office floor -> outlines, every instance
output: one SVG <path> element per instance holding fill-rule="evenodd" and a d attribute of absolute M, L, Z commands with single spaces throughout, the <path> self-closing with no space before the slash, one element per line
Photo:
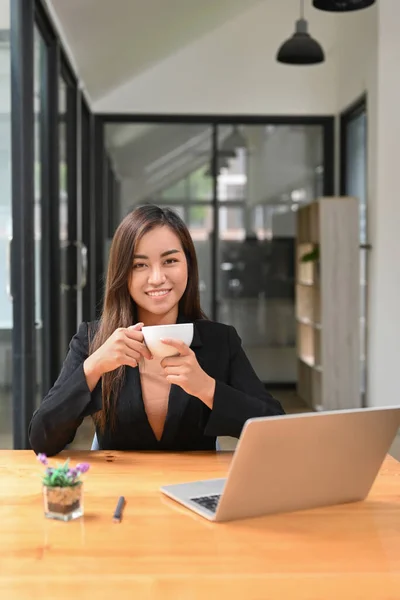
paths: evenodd
<path fill-rule="evenodd" d="M 12 448 L 12 438 L 11 429 L 12 425 L 11 410 L 8 400 L 4 393 L 0 392 L 0 448 Z M 307 412 L 311 409 L 298 397 L 295 390 L 278 389 L 274 390 L 269 390 L 282 404 L 285 412 L 289 414 Z M 94 431 L 93 425 L 91 419 L 87 418 L 82 424 L 77 433 L 71 448 L 84 450 L 90 448 L 93 437 Z M 237 442 L 236 438 L 223 437 L 219 439 L 222 450 L 233 450 Z M 390 454 L 400 461 L 400 430 L 391 448 Z"/>

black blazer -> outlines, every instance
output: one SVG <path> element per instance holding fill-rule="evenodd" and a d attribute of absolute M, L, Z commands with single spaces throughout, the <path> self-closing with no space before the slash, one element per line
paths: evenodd
<path fill-rule="evenodd" d="M 217 435 L 239 437 L 244 424 L 247 418 L 283 414 L 281 404 L 269 394 L 255 373 L 242 348 L 241 341 L 234 327 L 206 320 L 197 320 L 194 325 L 194 337 L 191 346 L 202 369 L 217 381 L 212 411 L 197 398 L 188 394 L 178 386 L 171 385 L 166 421 L 161 439 L 157 440 L 147 418 L 143 402 L 138 368 L 126 367 L 126 377 L 117 402 L 117 421 L 115 430 L 96 431 L 100 448 L 110 450 L 214 450 Z M 87 385 L 82 365 L 88 354 L 88 329 L 92 333 L 98 324 L 94 323 L 81 323 L 77 333 L 71 340 L 69 351 L 58 379 L 34 414 L 29 427 L 29 435 L 31 446 L 36 453 L 42 452 L 50 456 L 62 451 L 73 439 L 85 416 L 92 415 L 102 408 L 101 380 L 91 394 Z"/>

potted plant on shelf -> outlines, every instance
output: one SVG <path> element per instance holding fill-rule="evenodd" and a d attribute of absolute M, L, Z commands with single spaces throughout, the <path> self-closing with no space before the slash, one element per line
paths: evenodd
<path fill-rule="evenodd" d="M 83 515 L 83 483 L 81 476 L 89 470 L 90 466 L 88 463 L 78 463 L 75 468 L 70 467 L 70 459 L 68 458 L 66 462 L 55 467 L 49 466 L 48 457 L 44 454 L 39 454 L 37 458 L 46 468 L 42 481 L 43 487 L 44 511 L 46 517 L 64 521 L 69 521 L 77 518 Z"/>
<path fill-rule="evenodd" d="M 301 258 L 301 262 L 314 262 L 319 263 L 320 255 L 319 249 L 319 245 L 316 244 L 311 251 L 308 252 L 304 254 Z"/>
<path fill-rule="evenodd" d="M 301 256 L 300 262 L 305 263 L 315 263 L 315 269 L 313 277 L 314 283 L 318 284 L 320 275 L 320 248 L 319 244 L 315 244 L 312 249 Z"/>

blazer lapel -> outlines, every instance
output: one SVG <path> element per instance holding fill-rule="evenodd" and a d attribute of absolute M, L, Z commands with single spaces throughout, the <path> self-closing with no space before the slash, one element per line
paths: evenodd
<path fill-rule="evenodd" d="M 160 443 L 168 445 L 172 443 L 179 428 L 180 422 L 191 396 L 184 391 L 181 387 L 173 384 L 170 390 L 168 405 L 168 410 L 163 432 Z M 194 352 L 199 363 L 201 365 L 201 356 L 202 341 L 195 323 L 194 325 L 194 331 L 193 340 L 190 347 Z"/>
<path fill-rule="evenodd" d="M 126 367 L 126 383 L 123 389 L 123 393 L 126 394 L 126 404 L 130 407 L 125 416 L 126 422 L 130 421 L 128 415 L 131 415 L 132 424 L 128 423 L 130 427 L 133 427 L 133 431 L 140 432 L 140 438 L 148 441 L 148 444 L 158 444 L 158 441 L 148 420 L 147 414 L 145 409 L 143 400 L 139 369 L 137 368 Z"/>

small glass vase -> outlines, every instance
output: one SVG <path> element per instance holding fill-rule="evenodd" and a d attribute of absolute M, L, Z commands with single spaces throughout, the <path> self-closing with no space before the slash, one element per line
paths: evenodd
<path fill-rule="evenodd" d="M 43 486 L 44 512 L 46 518 L 49 518 L 64 521 L 69 521 L 80 517 L 84 515 L 83 500 L 83 488 L 82 481 L 73 486 L 63 487 L 55 487 Z"/>

